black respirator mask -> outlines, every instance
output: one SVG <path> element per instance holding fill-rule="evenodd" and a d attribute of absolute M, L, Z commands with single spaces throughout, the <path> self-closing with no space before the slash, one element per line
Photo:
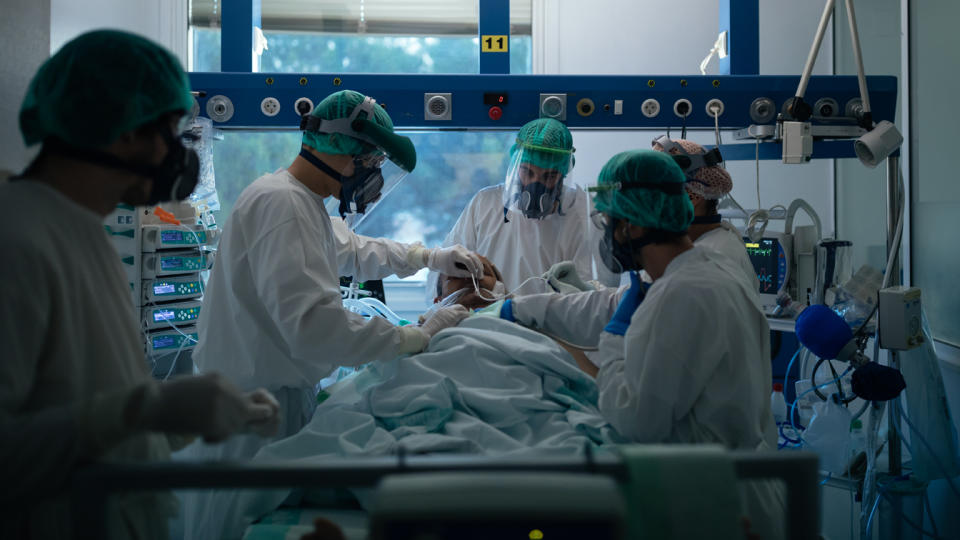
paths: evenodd
<path fill-rule="evenodd" d="M 552 213 L 562 191 L 562 180 L 553 187 L 549 188 L 544 184 L 540 182 L 535 182 L 522 186 L 520 193 L 517 196 L 517 208 L 522 212 L 525 217 L 533 219 L 538 219 L 546 216 Z"/>
<path fill-rule="evenodd" d="M 343 218 L 349 213 L 356 213 L 363 214 L 366 210 L 367 206 L 375 202 L 380 198 L 384 183 L 381 167 L 386 158 L 382 155 L 370 157 L 355 157 L 353 161 L 354 171 L 350 176 L 345 176 L 336 171 L 304 147 L 299 155 L 323 172 L 340 183 L 339 202 L 339 212 Z"/>
<path fill-rule="evenodd" d="M 163 202 L 184 200 L 194 191 L 199 179 L 199 157 L 195 151 L 184 146 L 182 136 L 173 137 L 165 121 L 158 127 L 168 150 L 162 162 L 156 165 L 129 162 L 107 153 L 98 150 L 77 148 L 58 139 L 50 139 L 44 142 L 46 148 L 55 153 L 74 159 L 106 167 L 127 171 L 152 180 L 152 188 L 145 202 L 140 197 L 140 191 L 136 188 L 131 189 L 130 194 L 124 196 L 122 202 L 133 205 L 144 205 L 153 206 Z"/>
<path fill-rule="evenodd" d="M 152 206 L 165 201 L 181 201 L 189 197 L 198 183 L 200 166 L 198 154 L 192 149 L 184 146 L 182 137 L 173 137 L 165 128 L 161 130 L 169 152 L 158 166 L 154 167 L 152 173 L 153 184 L 147 203 Z"/>
<path fill-rule="evenodd" d="M 601 259 L 605 266 L 611 271 L 618 274 L 628 271 L 638 271 L 643 269 L 643 265 L 635 259 L 646 245 L 666 242 L 676 238 L 679 234 L 659 229 L 647 229 L 644 235 L 638 238 L 629 238 L 627 242 L 620 243 L 616 238 L 616 228 L 621 220 L 603 214 L 595 211 L 591 216 L 592 224 L 602 231 L 599 248 Z M 589 188 L 590 191 L 599 192 L 614 190 L 620 191 L 635 189 L 640 189 L 660 191 L 672 195 L 678 195 L 683 192 L 684 184 L 678 183 L 646 182 L 622 182 Z"/>
<path fill-rule="evenodd" d="M 643 265 L 637 260 L 642 248 L 648 245 L 665 241 L 675 236 L 661 230 L 650 230 L 644 236 L 637 238 L 631 238 L 626 242 L 622 243 L 616 240 L 615 231 L 620 220 L 612 219 L 607 219 L 603 225 L 603 235 L 601 239 L 599 248 L 602 262 L 611 272 L 619 274 L 629 271 L 639 271 L 643 269 Z"/>

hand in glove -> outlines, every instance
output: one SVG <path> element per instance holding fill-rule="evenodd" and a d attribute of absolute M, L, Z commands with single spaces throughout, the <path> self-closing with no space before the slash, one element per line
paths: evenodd
<path fill-rule="evenodd" d="M 150 386 L 142 398 L 138 426 L 151 431 L 202 436 L 207 442 L 219 442 L 236 433 L 251 431 L 263 436 L 273 436 L 279 427 L 279 404 L 270 393 L 262 389 L 245 394 L 219 374 L 212 373 L 198 376 L 189 376 Z"/>
<path fill-rule="evenodd" d="M 424 322 L 420 328 L 431 338 L 441 330 L 455 326 L 468 317 L 470 312 L 463 305 L 451 305 L 438 310 Z"/>
<path fill-rule="evenodd" d="M 554 264 L 542 277 L 547 280 L 551 287 L 556 291 L 562 294 L 568 294 L 595 290 L 595 288 L 583 281 L 576 270 L 575 264 L 571 261 L 565 261 Z"/>
<path fill-rule="evenodd" d="M 450 247 L 429 249 L 419 245 L 414 245 L 407 254 L 407 259 L 413 266 L 426 267 L 443 275 L 455 277 L 465 277 L 476 276 L 479 280 L 483 275 L 483 263 L 477 254 L 458 244 Z"/>
<path fill-rule="evenodd" d="M 613 316 L 604 329 L 605 332 L 622 336 L 624 335 L 630 323 L 632 316 L 644 298 L 647 291 L 650 285 L 640 280 L 638 272 L 630 272 L 631 285 L 621 300 Z"/>

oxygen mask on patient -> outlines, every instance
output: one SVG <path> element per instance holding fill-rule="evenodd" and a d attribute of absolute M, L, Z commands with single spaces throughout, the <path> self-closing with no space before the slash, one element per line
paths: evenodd
<path fill-rule="evenodd" d="M 468 294 L 474 291 L 468 287 L 464 287 L 455 291 L 429 307 L 419 318 L 419 324 L 421 324 L 439 310 L 445 307 L 451 306 L 455 304 L 467 294 Z"/>

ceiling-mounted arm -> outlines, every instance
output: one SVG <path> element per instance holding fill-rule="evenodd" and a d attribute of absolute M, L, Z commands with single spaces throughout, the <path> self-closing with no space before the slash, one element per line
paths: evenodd
<path fill-rule="evenodd" d="M 803 101 L 804 96 L 810 79 L 815 62 L 818 56 L 824 35 L 834 10 L 835 0 L 827 0 L 815 37 L 813 44 L 810 51 L 793 101 L 788 112 L 796 119 L 802 122 L 806 122 L 812 115 L 812 107 Z"/>
<path fill-rule="evenodd" d="M 865 75 L 861 49 L 853 2 L 853 0 L 845 0 L 848 16 L 854 55 L 857 68 L 857 73 L 862 105 L 862 113 L 859 119 L 859 124 L 864 128 L 869 130 L 873 128 L 872 116 L 869 95 Z"/>

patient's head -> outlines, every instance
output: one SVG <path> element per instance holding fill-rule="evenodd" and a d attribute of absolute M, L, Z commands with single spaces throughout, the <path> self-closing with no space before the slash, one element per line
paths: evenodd
<path fill-rule="evenodd" d="M 434 299 L 435 303 L 439 302 L 454 293 L 462 289 L 469 290 L 456 299 L 455 303 L 470 309 L 476 309 L 485 307 L 493 302 L 481 297 L 475 292 L 472 278 L 454 277 L 441 274 L 438 278 L 437 287 L 437 295 Z M 503 279 L 500 271 L 486 258 L 480 255 L 483 265 L 483 277 L 477 281 L 477 285 L 484 291 L 484 297 L 494 298 L 494 291 L 503 288 L 496 286 L 498 282 L 502 283 Z"/>

